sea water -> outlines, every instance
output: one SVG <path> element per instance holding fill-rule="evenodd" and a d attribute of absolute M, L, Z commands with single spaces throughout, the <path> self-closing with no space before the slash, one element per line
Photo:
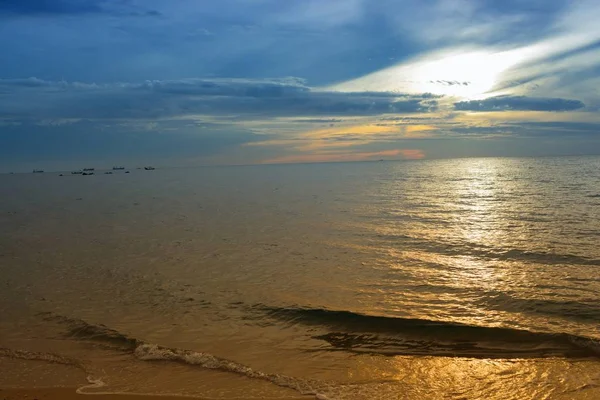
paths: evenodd
<path fill-rule="evenodd" d="M 173 168 L 89 176 L 52 173 L 0 175 L 0 367 L 7 372 L 0 380 L 1 386 L 33 386 L 37 375 L 42 382 L 81 386 L 80 392 L 119 392 L 184 395 L 224 399 L 243 398 L 404 399 L 600 399 L 600 157 L 561 157 L 557 158 L 497 158 L 231 167 Z"/>

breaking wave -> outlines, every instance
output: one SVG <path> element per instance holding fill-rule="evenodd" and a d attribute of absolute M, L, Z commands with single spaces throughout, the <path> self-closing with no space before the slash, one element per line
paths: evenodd
<path fill-rule="evenodd" d="M 249 378 L 262 380 L 270 382 L 278 386 L 295 390 L 300 393 L 306 395 L 318 395 L 315 386 L 319 386 L 319 382 L 295 378 L 279 374 L 267 373 L 255 370 L 250 367 L 207 353 L 164 347 L 155 344 L 143 343 L 136 347 L 134 353 L 137 358 L 144 361 L 168 361 L 177 362 L 199 367 L 233 373 L 244 376 Z"/>
<path fill-rule="evenodd" d="M 595 339 L 563 333 L 554 334 L 507 328 L 483 327 L 440 321 L 372 316 L 346 311 L 334 311 L 322 309 L 268 307 L 259 305 L 253 308 L 266 313 L 268 317 L 290 324 L 301 324 L 326 328 L 329 332 L 312 337 L 327 343 L 329 347 L 317 349 L 313 351 L 340 351 L 389 355 L 437 356 L 481 358 L 539 358 L 550 357 L 583 358 L 600 357 L 600 344 Z M 173 362 L 195 367 L 221 371 L 272 383 L 280 387 L 292 389 L 303 395 L 311 395 L 318 399 L 327 399 L 334 387 L 340 390 L 348 385 L 293 377 L 281 374 L 260 371 L 243 364 L 208 353 L 161 346 L 131 337 L 102 325 L 93 325 L 80 320 L 45 313 L 44 317 L 60 322 L 68 327 L 64 335 L 76 340 L 106 344 L 115 349 L 128 352 L 138 360 L 146 362 Z M 19 351 L 0 348 L 0 356 L 40 360 L 77 366 L 85 370 L 79 362 L 57 355 Z M 89 378 L 90 385 L 80 388 L 79 393 L 91 393 L 86 390 L 101 388 L 104 384 L 101 380 Z"/>
<path fill-rule="evenodd" d="M 317 391 L 319 387 L 324 387 L 322 382 L 296 378 L 280 374 L 266 373 L 228 359 L 218 357 L 209 353 L 166 347 L 136 339 L 102 325 L 93 325 L 82 320 L 46 313 L 43 317 L 48 320 L 53 320 L 67 325 L 68 329 L 65 333 L 67 337 L 77 340 L 109 344 L 112 349 L 127 351 L 141 361 L 158 362 L 176 362 L 198 367 L 232 373 L 253 379 L 257 379 L 270 382 L 281 387 L 292 389 L 303 395 L 310 395 L 325 397 Z M 91 388 L 103 386 L 101 381 L 88 378 L 91 384 L 83 388 Z M 59 355 L 57 360 L 62 360 Z"/>

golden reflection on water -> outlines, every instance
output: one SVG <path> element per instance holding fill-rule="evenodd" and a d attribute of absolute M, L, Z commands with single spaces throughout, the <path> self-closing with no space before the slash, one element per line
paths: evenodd
<path fill-rule="evenodd" d="M 360 293 L 361 313 L 460 323 L 473 326 L 498 327 L 544 332 L 562 332 L 592 336 L 597 330 L 590 331 L 580 320 L 570 320 L 561 307 L 582 297 L 582 292 L 575 292 L 562 282 L 572 274 L 586 280 L 590 269 L 556 262 L 548 254 L 559 226 L 545 215 L 553 213 L 551 195 L 560 199 L 543 180 L 545 176 L 532 174 L 519 160 L 482 159 L 447 162 L 444 170 L 419 171 L 408 179 L 399 166 L 395 179 L 383 181 L 373 202 L 360 211 L 378 217 L 361 227 L 371 232 L 370 241 L 346 245 L 371 255 L 376 247 L 378 258 L 364 261 Z M 592 377 L 583 372 L 580 379 L 564 381 L 565 370 L 580 369 L 580 363 L 558 359 L 501 360 L 442 357 L 395 357 L 380 368 L 375 368 L 379 363 L 371 360 L 352 374 L 360 376 L 371 371 L 374 379 L 395 379 L 408 395 L 400 398 L 528 399 L 573 398 L 600 398 L 597 388 L 579 392 L 578 387 L 598 378 L 598 365 L 591 363 Z M 578 241 L 569 252 L 577 255 Z M 421 388 L 421 392 L 413 393 L 414 388 Z M 577 391 L 572 396 L 562 394 Z"/>
<path fill-rule="evenodd" d="M 597 399 L 600 394 L 600 388 L 588 383 L 598 377 L 599 369 L 598 364 L 587 361 L 571 361 L 556 359 L 544 359 L 525 360 L 521 359 L 501 360 L 443 357 L 421 357 L 399 356 L 374 363 L 375 358 L 366 360 L 357 370 L 361 371 L 350 376 L 354 379 L 375 382 L 396 382 L 385 389 L 384 386 L 375 389 L 378 398 L 437 399 L 450 398 L 476 400 L 497 400 L 584 399 Z M 574 379 L 564 379 L 565 374 L 574 375 Z"/>
<path fill-rule="evenodd" d="M 501 228 L 507 226 L 500 208 L 504 205 L 499 200 L 502 194 L 506 192 L 508 184 L 499 179 L 502 169 L 501 161 L 497 159 L 485 159 L 463 164 L 464 171 L 459 171 L 455 173 L 465 179 L 455 180 L 448 187 L 448 199 L 458 205 L 466 213 L 455 213 L 454 230 L 461 235 L 464 240 L 490 246 L 496 245 L 495 241 L 506 235 L 506 231 Z"/>
<path fill-rule="evenodd" d="M 556 287 L 554 268 L 542 261 L 534 265 L 504 255 L 509 250 L 544 254 L 548 249 L 540 241 L 546 237 L 520 216 L 533 216 L 549 208 L 543 192 L 536 197 L 528 197 L 528 185 L 537 184 L 531 177 L 524 179 L 514 174 L 512 161 L 491 158 L 453 162 L 454 169 L 446 172 L 443 184 L 435 178 L 431 184 L 426 173 L 417 182 L 402 180 L 386 182 L 381 190 L 390 202 L 370 207 L 374 209 L 386 207 L 391 221 L 368 225 L 382 240 L 378 245 L 381 256 L 371 267 L 383 272 L 387 270 L 386 281 L 371 283 L 382 303 L 381 313 L 393 313 L 418 318 L 457 322 L 477 326 L 506 326 L 515 328 L 544 330 L 559 318 L 497 308 L 494 304 L 512 300 L 511 295 L 526 299 L 533 295 L 527 288 L 535 289 L 541 295 L 540 286 Z M 397 381 L 397 398 L 528 399 L 600 399 L 600 387 L 588 383 L 598 380 L 600 367 L 594 362 L 559 359 L 476 359 L 452 357 L 422 357 L 398 356 L 384 362 L 369 359 L 351 375 L 356 378 Z M 427 198 L 423 201 L 415 193 L 415 188 Z M 564 324 L 561 329 L 567 332 L 569 324 Z"/>

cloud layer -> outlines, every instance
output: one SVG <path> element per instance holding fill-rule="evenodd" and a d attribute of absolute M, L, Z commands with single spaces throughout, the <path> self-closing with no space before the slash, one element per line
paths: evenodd
<path fill-rule="evenodd" d="M 289 162 L 391 158 L 600 153 L 600 45 L 600 4 L 593 0 L 534 0 L 528 1 L 422 0 L 288 0 L 224 0 L 216 2 L 149 0 L 0 0 L 0 35 L 11 40 L 0 41 L 0 148 L 0 164 L 86 157 L 101 159 L 127 156 L 194 160 L 199 163 Z"/>
<path fill-rule="evenodd" d="M 557 98 L 542 98 L 519 96 L 498 96 L 480 100 L 476 100 L 457 102 L 454 105 L 457 110 L 468 111 L 508 111 L 512 110 L 523 111 L 572 111 L 580 109 L 586 106 L 581 101 Z"/>
<path fill-rule="evenodd" d="M 89 119 L 106 118 L 110 119 L 133 118 L 165 118 L 192 115 L 243 115 L 251 117 L 341 115 L 354 116 L 375 115 L 393 113 L 413 113 L 434 111 L 437 106 L 437 99 L 429 94 L 411 95 L 392 93 L 345 93 L 316 91 L 304 85 L 302 81 L 296 78 L 261 80 L 224 79 L 194 79 L 174 81 L 148 81 L 141 83 L 106 84 L 55 82 L 44 81 L 36 78 L 0 80 L 0 109 L 5 118 L 84 118 Z"/>

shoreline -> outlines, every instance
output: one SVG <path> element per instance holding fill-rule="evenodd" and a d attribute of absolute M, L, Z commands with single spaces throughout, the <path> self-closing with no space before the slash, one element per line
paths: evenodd
<path fill-rule="evenodd" d="M 139 400 L 143 398 L 167 400 L 172 400 L 186 398 L 181 396 L 164 396 L 154 395 L 132 394 L 83 394 L 77 393 L 78 387 L 72 387 L 64 388 L 62 387 L 50 387 L 46 388 L 0 388 L 0 400 L 19 400 L 23 399 L 32 400 L 70 400 L 81 399 L 88 396 L 92 396 L 96 400 Z M 204 400 L 196 397 L 187 397 L 191 399 Z"/>
<path fill-rule="evenodd" d="M 90 396 L 95 400 L 140 400 L 144 399 L 153 400 L 179 400 L 183 399 L 202 400 L 210 400 L 204 397 L 169 395 L 137 394 L 117 393 L 111 394 L 98 393 L 100 394 L 90 393 L 83 394 L 77 393 L 78 387 L 72 387 L 66 388 L 58 387 L 51 387 L 47 388 L 0 388 L 0 400 L 81 400 Z M 272 398 L 267 398 L 263 400 L 305 400 L 314 398 L 314 396 L 303 396 L 299 395 L 294 397 Z M 257 400 L 257 398 L 247 398 L 236 397 L 222 400 Z"/>

